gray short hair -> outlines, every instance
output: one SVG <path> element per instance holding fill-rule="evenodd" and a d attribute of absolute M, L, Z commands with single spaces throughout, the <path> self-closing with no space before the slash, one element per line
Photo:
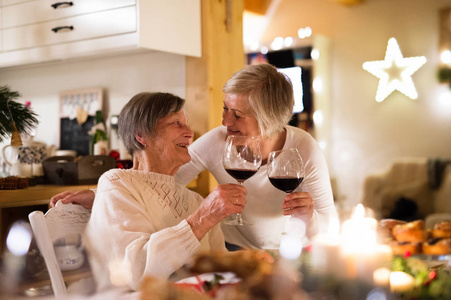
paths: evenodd
<path fill-rule="evenodd" d="M 223 92 L 227 94 L 234 94 L 247 96 L 252 110 L 257 121 L 262 137 L 267 138 L 272 136 L 282 131 L 284 127 L 291 120 L 294 103 L 293 90 L 291 82 L 288 77 L 278 71 L 274 66 L 267 64 L 260 64 L 256 65 L 249 65 L 234 74 L 226 83 L 223 88 Z"/>
<path fill-rule="evenodd" d="M 118 134 L 126 148 L 133 157 L 133 152 L 143 150 L 144 146 L 136 140 L 136 136 L 150 136 L 155 133 L 157 122 L 172 112 L 179 112 L 183 107 L 185 100 L 179 97 L 169 93 L 164 93 L 156 92 L 154 93 L 144 92 L 136 95 L 131 98 L 128 103 L 124 106 L 119 115 L 118 126 Z"/>

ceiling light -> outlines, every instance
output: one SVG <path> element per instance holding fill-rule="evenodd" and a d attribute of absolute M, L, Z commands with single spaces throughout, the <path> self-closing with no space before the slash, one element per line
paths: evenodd
<path fill-rule="evenodd" d="M 308 27 L 303 28 L 299 28 L 298 30 L 298 34 L 299 38 L 303 39 L 307 37 L 310 37 L 312 34 L 312 30 L 311 28 L 307 26 Z"/>
<path fill-rule="evenodd" d="M 282 37 L 276 37 L 271 44 L 272 51 L 273 50 L 279 50 L 283 48 L 284 40 Z"/>
<path fill-rule="evenodd" d="M 293 43 L 293 38 L 291 37 L 286 37 L 284 40 L 284 46 L 286 47 L 290 47 Z"/>
<path fill-rule="evenodd" d="M 320 110 L 318 110 L 314 112 L 313 116 L 313 120 L 316 125 L 322 125 L 324 117 L 323 116 L 323 112 Z"/>
<path fill-rule="evenodd" d="M 320 53 L 318 49 L 314 48 L 313 50 L 312 48 L 311 55 L 310 53 L 312 60 L 318 60 L 320 55 Z"/>
<path fill-rule="evenodd" d="M 313 81 L 312 85 L 313 89 L 316 92 L 314 93 L 318 93 L 318 94 L 322 92 L 323 86 L 322 79 L 320 77 L 316 77 Z"/>
<path fill-rule="evenodd" d="M 257 41 L 253 41 L 249 44 L 249 48 L 253 51 L 256 51 L 257 50 L 259 46 L 259 42 Z"/>

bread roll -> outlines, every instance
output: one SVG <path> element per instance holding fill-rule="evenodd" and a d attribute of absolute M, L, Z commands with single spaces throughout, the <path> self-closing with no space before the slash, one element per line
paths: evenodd
<path fill-rule="evenodd" d="M 392 232 L 393 227 L 396 225 L 406 224 L 406 222 L 404 221 L 393 219 L 383 219 L 378 222 L 377 228 L 377 232 L 378 240 L 381 243 L 388 244 L 392 242 L 394 238 Z"/>
<path fill-rule="evenodd" d="M 392 233 L 396 241 L 401 242 L 422 242 L 426 241 L 427 237 L 424 222 L 423 220 L 416 220 L 416 221 L 405 223 L 407 224 L 400 224 L 393 226 Z"/>
<path fill-rule="evenodd" d="M 424 254 L 431 255 L 439 255 L 450 254 L 451 252 L 451 238 L 446 238 L 444 239 L 433 239 L 423 243 L 422 246 L 422 250 Z"/>
<path fill-rule="evenodd" d="M 393 254 L 396 255 L 405 255 L 408 253 L 411 255 L 417 254 L 421 253 L 421 243 L 417 242 L 400 242 L 394 241 L 390 244 Z"/>
<path fill-rule="evenodd" d="M 442 230 L 451 231 L 451 222 L 443 222 L 435 224 L 434 229 Z"/>

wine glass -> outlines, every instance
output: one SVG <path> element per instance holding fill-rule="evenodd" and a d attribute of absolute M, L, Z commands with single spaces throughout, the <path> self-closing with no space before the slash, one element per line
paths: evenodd
<path fill-rule="evenodd" d="M 301 184 L 304 179 L 305 173 L 303 161 L 297 149 L 294 148 L 283 150 L 273 151 L 269 154 L 267 166 L 267 173 L 269 180 L 274 187 L 286 193 L 291 193 Z M 287 217 L 289 222 L 291 217 Z"/>
<path fill-rule="evenodd" d="M 232 135 L 227 137 L 226 143 L 223 156 L 223 164 L 227 173 L 238 181 L 241 186 L 245 180 L 246 180 L 255 174 L 258 170 L 262 161 L 262 157 L 258 138 L 247 136 L 234 136 Z M 241 214 L 237 214 L 235 220 L 224 220 L 223 223 L 229 225 L 252 225 L 251 222 L 243 220 Z"/>

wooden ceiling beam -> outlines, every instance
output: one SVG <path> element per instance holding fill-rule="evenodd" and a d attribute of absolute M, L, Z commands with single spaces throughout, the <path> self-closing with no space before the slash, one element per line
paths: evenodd
<path fill-rule="evenodd" d="M 354 5 L 361 4 L 365 1 L 363 0 L 333 0 L 333 1 L 338 3 L 339 4 L 350 5 Z"/>

